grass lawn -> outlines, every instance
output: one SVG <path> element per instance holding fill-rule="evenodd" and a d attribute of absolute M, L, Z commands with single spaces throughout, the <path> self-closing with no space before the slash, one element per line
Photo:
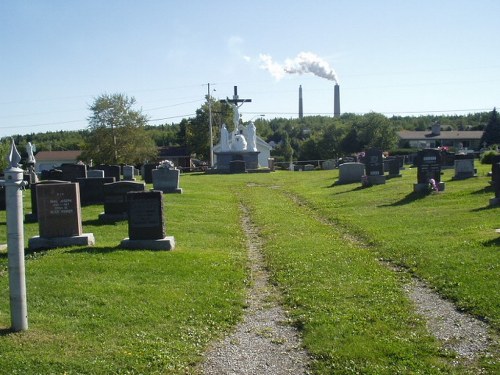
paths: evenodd
<path fill-rule="evenodd" d="M 175 237 L 177 247 L 173 252 L 134 251 L 121 250 L 116 247 L 127 234 L 127 222 L 103 225 L 96 220 L 103 206 L 83 207 L 83 232 L 93 232 L 96 239 L 96 247 L 59 249 L 27 255 L 26 266 L 29 322 L 29 331 L 9 334 L 10 318 L 6 252 L 0 255 L 0 373 L 16 374 L 59 373 L 78 374 L 197 373 L 196 365 L 210 342 L 231 329 L 244 312 L 244 295 L 247 279 L 245 240 L 240 223 L 240 205 L 245 203 L 264 241 L 263 248 L 273 279 L 283 293 L 283 302 L 293 322 L 300 329 L 306 349 L 311 353 L 313 370 L 318 374 L 475 373 L 480 365 L 492 374 L 500 371 L 498 348 L 494 354 L 466 367 L 450 367 L 452 353 L 443 352 L 415 313 L 402 287 L 409 274 L 415 274 L 461 308 L 489 322 L 493 332 L 498 334 L 500 329 L 499 254 L 498 209 L 487 206 L 494 193 L 488 188 L 487 166 L 478 165 L 479 177 L 462 181 L 451 181 L 453 170 L 446 170 L 443 177 L 445 192 L 423 196 L 412 194 L 417 171 L 410 169 L 402 171 L 404 177 L 388 180 L 386 184 L 363 189 L 358 184 L 334 185 L 339 171 L 290 172 L 286 171 L 269 174 L 223 175 L 185 174 L 180 178 L 184 194 L 165 195 L 167 234 Z M 380 260 L 387 260 L 408 269 L 409 273 L 397 273 L 388 269 Z M 38 233 L 37 224 L 25 224 L 25 240 Z M 5 212 L 0 212 L 0 243 L 5 242 Z M 29 192 L 25 192 L 25 212 L 29 212 Z"/>

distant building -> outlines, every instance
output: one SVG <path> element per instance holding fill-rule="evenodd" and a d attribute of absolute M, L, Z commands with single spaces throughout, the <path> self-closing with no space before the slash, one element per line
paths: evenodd
<path fill-rule="evenodd" d="M 74 164 L 78 162 L 78 159 L 82 152 L 81 150 L 71 150 L 67 151 L 40 151 L 35 155 L 36 165 L 35 163 L 36 172 L 40 172 L 43 170 L 49 170 L 59 166 L 64 163 Z"/>
<path fill-rule="evenodd" d="M 398 132 L 399 139 L 399 146 L 403 148 L 417 148 L 422 149 L 426 148 L 449 147 L 457 149 L 466 149 L 478 151 L 481 148 L 480 141 L 484 131 L 441 131 L 440 124 L 437 123 L 432 125 L 431 131 L 413 131 L 403 130 Z"/>

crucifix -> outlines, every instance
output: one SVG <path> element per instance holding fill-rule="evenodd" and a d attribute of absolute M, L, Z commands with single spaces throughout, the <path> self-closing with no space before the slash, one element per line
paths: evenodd
<path fill-rule="evenodd" d="M 225 102 L 230 105 L 233 110 L 233 121 L 235 132 L 237 132 L 239 124 L 239 121 L 240 117 L 238 109 L 246 102 L 250 102 L 253 100 L 249 99 L 239 99 L 239 97 L 237 91 L 237 86 L 234 86 L 234 94 L 232 99 L 227 98 L 223 100 L 220 100 L 220 102 Z M 242 103 L 240 104 L 238 106 L 238 103 Z"/>

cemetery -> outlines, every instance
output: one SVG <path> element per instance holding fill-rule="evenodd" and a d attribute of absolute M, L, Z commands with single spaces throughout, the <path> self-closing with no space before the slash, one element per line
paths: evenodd
<path fill-rule="evenodd" d="M 134 373 L 202 373 L 200 365 L 208 348 L 237 325 L 245 313 L 245 292 L 248 286 L 246 227 L 241 224 L 242 218 L 253 222 L 272 282 L 281 291 L 290 322 L 298 328 L 310 360 L 311 373 L 330 374 L 342 363 L 349 363 L 360 373 L 496 373 L 499 369 L 498 336 L 500 325 L 498 206 L 495 199 L 500 199 L 498 165 L 465 165 L 441 170 L 438 155 L 429 150 L 422 151 L 411 165 L 401 168 L 399 162 L 382 160 L 377 149 L 367 153 L 368 161 L 342 163 L 338 168 L 297 172 L 209 174 L 203 173 L 180 174 L 165 187 L 158 180 L 158 165 L 143 168 L 143 176 L 127 171 L 127 180 L 105 165 L 94 169 L 100 174 L 69 167 L 55 180 L 42 180 L 21 191 L 23 215 L 31 217 L 22 224 L 23 236 L 19 251 L 24 251 L 27 305 L 21 329 L 12 332 L 9 299 L 10 250 L 0 246 L 0 347 L 2 370 L 8 373 L 115 373 L 128 368 Z M 455 308 L 487 323 L 488 345 L 466 357 L 434 336 L 405 290 L 414 277 L 454 304 Z M 0 245 L 10 241 L 6 226 L 8 212 L 0 209 Z M 98 180 L 101 196 L 81 201 L 87 190 L 94 190 Z M 183 194 L 168 194 L 181 188 Z M 228 168 L 244 168 L 236 163 Z"/>

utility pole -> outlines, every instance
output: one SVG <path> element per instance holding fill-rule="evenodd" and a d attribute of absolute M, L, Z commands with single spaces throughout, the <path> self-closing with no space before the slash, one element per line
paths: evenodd
<path fill-rule="evenodd" d="M 210 166 L 212 169 L 214 165 L 213 156 L 213 144 L 212 123 L 212 117 L 211 102 L 210 83 L 207 84 L 208 88 L 208 97 L 207 95 L 209 114 L 209 129 L 210 149 Z"/>

